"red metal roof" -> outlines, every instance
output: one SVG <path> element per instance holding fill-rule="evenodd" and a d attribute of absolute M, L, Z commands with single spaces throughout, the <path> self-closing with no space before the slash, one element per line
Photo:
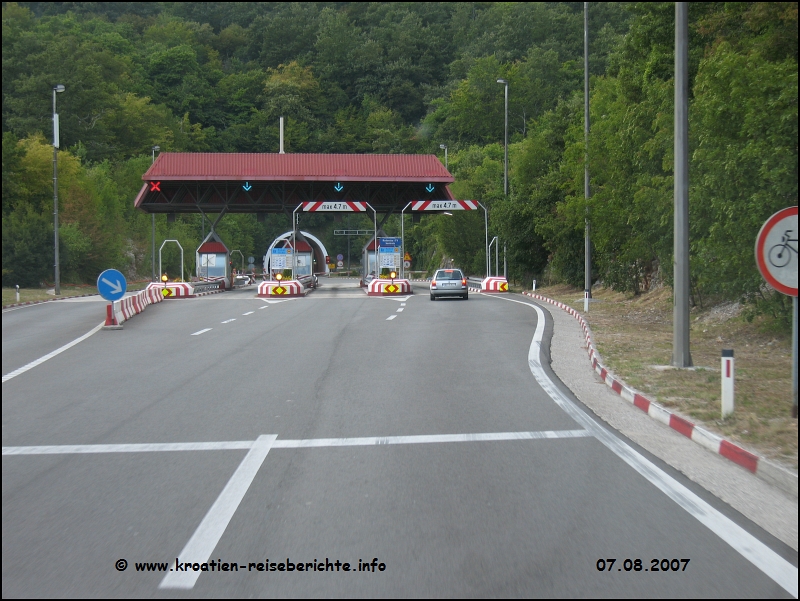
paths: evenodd
<path fill-rule="evenodd" d="M 223 243 L 215 241 L 209 241 L 204 243 L 198 248 L 197 253 L 227 253 L 228 250 Z"/>
<path fill-rule="evenodd" d="M 435 155 L 369 154 L 289 154 L 261 153 L 162 153 L 142 177 L 146 181 L 199 181 L 222 180 L 267 181 L 333 181 L 424 182 L 451 183 L 454 179 Z"/>
<path fill-rule="evenodd" d="M 311 252 L 312 248 L 308 242 L 301 240 L 296 240 L 296 245 L 295 250 L 298 252 Z M 291 240 L 288 240 L 284 246 L 284 247 L 292 248 Z"/>

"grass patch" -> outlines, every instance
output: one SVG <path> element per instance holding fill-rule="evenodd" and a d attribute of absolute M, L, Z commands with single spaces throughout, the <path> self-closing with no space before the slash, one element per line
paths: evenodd
<path fill-rule="evenodd" d="M 19 294 L 21 303 L 28 302 L 50 300 L 58 298 L 75 297 L 90 294 L 98 294 L 97 286 L 87 285 L 62 285 L 60 297 L 55 296 L 53 288 L 20 288 Z M 16 292 L 15 288 L 2 288 L 2 305 L 4 306 L 16 303 Z M 127 287 L 127 292 L 136 291 L 144 289 L 149 283 L 149 281 L 132 282 L 128 282 Z"/>
<path fill-rule="evenodd" d="M 672 290 L 662 288 L 636 297 L 604 289 L 592 290 L 594 299 L 585 318 L 591 328 L 595 345 L 605 365 L 614 373 L 664 406 L 691 418 L 696 423 L 735 442 L 740 442 L 762 455 L 798 469 L 798 437 L 797 420 L 791 418 L 791 331 L 777 331 L 758 319 L 749 324 L 740 314 L 738 306 L 728 304 L 691 310 L 690 350 L 696 370 L 656 369 L 670 364 L 672 347 Z M 722 349 L 733 349 L 735 353 L 735 412 L 723 421 L 720 412 L 720 362 Z M 562 302 L 583 313 L 583 291 L 562 285 L 536 289 L 538 293 Z"/>

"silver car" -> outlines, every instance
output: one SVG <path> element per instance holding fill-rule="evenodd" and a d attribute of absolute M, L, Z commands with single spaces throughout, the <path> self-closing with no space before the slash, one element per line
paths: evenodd
<path fill-rule="evenodd" d="M 467 301 L 468 297 L 468 291 L 467 280 L 461 270 L 457 269 L 439 269 L 435 274 L 430 285 L 430 298 L 432 301 L 442 297 L 460 297 Z"/>

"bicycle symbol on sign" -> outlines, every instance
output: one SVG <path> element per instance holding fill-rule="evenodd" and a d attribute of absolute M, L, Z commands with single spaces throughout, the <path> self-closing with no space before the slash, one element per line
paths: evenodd
<path fill-rule="evenodd" d="M 787 230 L 783 235 L 780 243 L 776 244 L 769 250 L 768 257 L 769 261 L 774 267 L 779 268 L 785 267 L 791 261 L 792 253 L 798 254 L 797 244 L 798 240 L 791 237 L 793 230 Z M 792 242 L 796 246 L 791 246 Z"/>

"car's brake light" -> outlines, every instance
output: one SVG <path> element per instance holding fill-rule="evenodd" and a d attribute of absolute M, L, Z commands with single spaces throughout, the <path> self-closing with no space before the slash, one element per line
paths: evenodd
<path fill-rule="evenodd" d="M 431 286 L 434 287 L 438 286 L 437 285 L 437 282 L 434 280 L 431 281 Z"/>
<path fill-rule="evenodd" d="M 465 278 L 461 281 L 462 286 L 466 286 L 467 282 Z"/>

